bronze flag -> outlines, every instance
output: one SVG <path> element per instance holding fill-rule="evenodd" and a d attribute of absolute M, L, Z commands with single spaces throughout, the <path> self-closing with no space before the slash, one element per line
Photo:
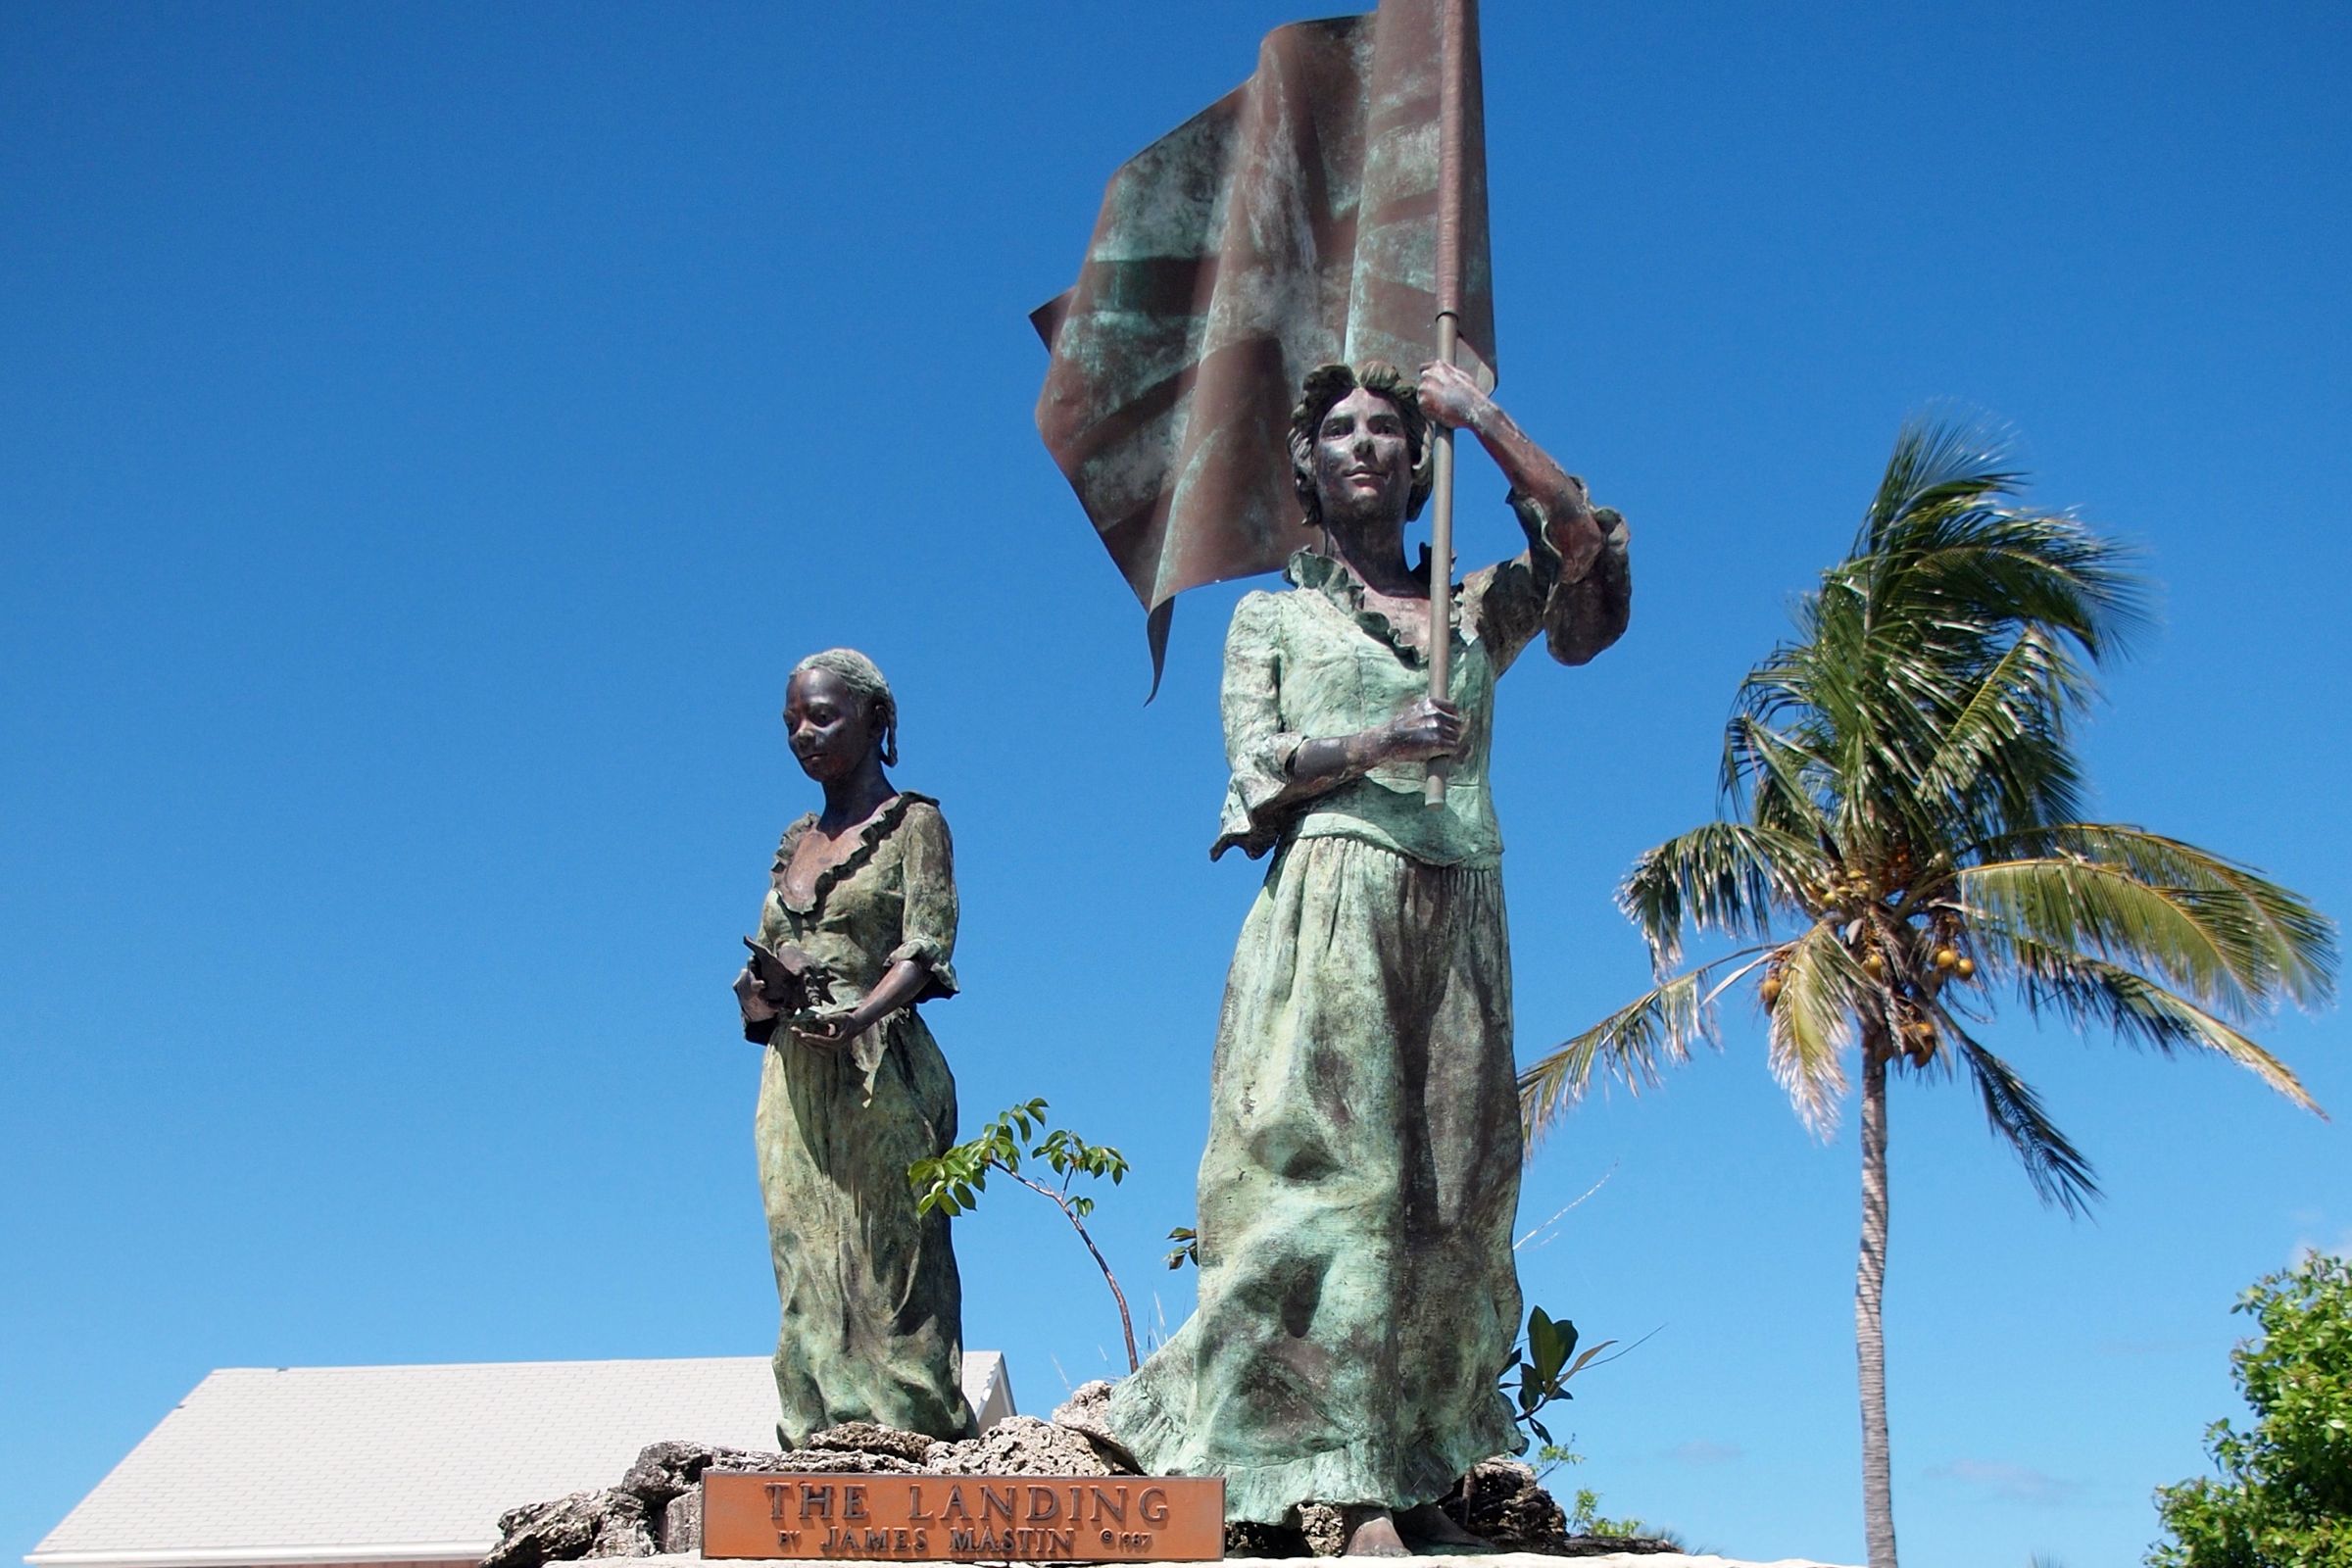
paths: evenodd
<path fill-rule="evenodd" d="M 1175 595 L 1192 586 L 1276 569 L 1311 536 L 1300 520 L 1286 443 L 1288 413 L 1306 370 L 1321 363 L 1381 358 L 1409 368 L 1435 356 L 1442 8 L 1465 7 L 1460 122 L 1442 133 L 1458 139 L 1462 219 L 1459 362 L 1491 387 L 1494 351 L 1475 0 L 1383 0 L 1376 14 L 1288 24 L 1266 35 L 1251 78 L 1133 158 L 1111 177 L 1076 285 L 1031 316 L 1052 356 L 1036 416 L 1041 434 L 1127 581 L 1148 610 L 1155 691 Z"/>

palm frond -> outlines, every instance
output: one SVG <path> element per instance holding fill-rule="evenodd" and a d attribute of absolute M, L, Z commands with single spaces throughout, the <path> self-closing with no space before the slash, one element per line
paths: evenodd
<path fill-rule="evenodd" d="M 1958 1042 L 1991 1130 L 2010 1145 L 2041 1200 L 2079 1216 L 2101 1194 L 2088 1160 L 2050 1120 L 2038 1096 L 2006 1063 L 1946 1016 L 1939 1020 L 1950 1036 Z"/>
<path fill-rule="evenodd" d="M 1821 877 L 1823 858 L 1815 844 L 1784 831 L 1716 820 L 1645 851 L 1618 891 L 1617 905 L 1641 929 L 1651 951 L 1653 966 L 1661 972 L 1679 960 L 1686 918 L 1699 930 L 1719 930 L 1735 935 L 1761 935 L 1769 928 L 1774 910 L 1801 908 L 1807 882 Z"/>
<path fill-rule="evenodd" d="M 1903 431 L 1850 554 L 1796 607 L 1797 635 L 1747 674 L 1734 711 L 1787 738 L 1812 760 L 1802 793 L 1831 822 L 1831 835 L 1850 852 L 1897 840 L 1929 848 L 2079 812 L 2080 780 L 2066 729 L 2070 718 L 2096 691 L 2075 650 L 2097 662 L 2146 623 L 2146 585 L 2131 568 L 2132 553 L 2072 518 L 2015 508 L 2016 473 L 1982 430 L 1915 422 Z M 1726 785 L 1755 784 L 1759 756 L 1735 729 L 1726 752 Z"/>
<path fill-rule="evenodd" d="M 2081 1028 L 2103 1028 L 2122 1041 L 2171 1055 L 2189 1051 L 2216 1054 L 2246 1068 L 2284 1098 L 2324 1118 L 2326 1114 L 2289 1068 L 2244 1034 L 2193 1003 L 2131 968 L 2088 955 L 2038 942 L 2014 938 L 2007 940 L 2019 989 L 2035 1014 L 2054 1013 Z"/>
<path fill-rule="evenodd" d="M 2025 475 L 2006 466 L 2005 442 L 1984 426 L 1958 421 L 1911 420 L 1903 425 L 1851 551 L 1858 556 L 1883 550 L 1898 525 L 1927 512 L 2011 494 Z"/>
<path fill-rule="evenodd" d="M 1695 1043 L 1718 1045 L 1712 1004 L 1724 988 L 1767 959 L 1752 949 L 1707 962 L 1665 980 L 1521 1070 L 1517 1082 L 1523 1136 L 1529 1153 L 1555 1123 L 1600 1081 L 1621 1081 L 1633 1095 L 1663 1083 L 1662 1066 L 1686 1063 Z M 1709 989 L 1708 975 L 1728 967 L 1732 973 Z"/>
<path fill-rule="evenodd" d="M 1871 809 L 1891 791 L 1918 775 L 1934 746 L 1934 731 L 1914 699 L 1899 694 L 1887 661 L 1868 647 L 1867 629 L 1844 597 L 1833 596 L 1821 606 L 1821 622 L 1813 636 L 1749 672 L 1736 697 L 1734 728 L 1727 734 L 1726 784 L 1751 790 L 1751 817 L 1761 820 L 1753 807 L 1773 805 L 1773 796 L 1752 797 L 1757 784 L 1779 784 L 1783 795 L 1802 795 L 1814 804 L 1807 815 L 1823 817 L 1829 835 L 1856 849 L 1872 835 Z M 1758 763 L 1780 762 L 1774 773 L 1758 773 Z"/>
<path fill-rule="evenodd" d="M 2307 988 L 2322 955 L 2290 942 L 2281 948 L 2278 906 L 2263 905 L 2237 886 L 2161 884 L 2142 879 L 2128 862 L 2061 855 L 1991 862 L 1964 868 L 1954 878 L 1959 899 L 2015 939 L 2062 950 L 2082 950 L 2136 967 L 2152 968 L 2202 1004 L 2241 1018 L 2260 1013 L 2291 975 Z"/>
<path fill-rule="evenodd" d="M 1660 1062 L 1679 1065 L 1689 1059 L 1692 1041 L 1713 1038 L 1701 1007 L 1701 971 L 1691 970 L 1665 981 L 1522 1070 L 1517 1082 L 1523 1136 L 1530 1154 L 1552 1126 L 1603 1077 L 1616 1078 L 1634 1094 L 1662 1082 Z"/>
<path fill-rule="evenodd" d="M 1727 725 L 1719 787 L 1726 800 L 1746 801 L 1748 816 L 1758 826 L 1817 839 L 1827 834 L 1829 825 L 1817 806 L 1816 794 L 1829 794 L 1835 782 L 1832 771 L 1800 737 L 1776 730 L 1758 714 L 1737 711 Z"/>
<path fill-rule="evenodd" d="M 1906 590 L 1925 606 L 2001 607 L 2006 620 L 2042 626 L 2064 633 L 2097 662 L 2126 650 L 2152 624 L 2149 584 L 2134 568 L 2137 553 L 2062 514 L 1983 507 L 1941 519 L 1918 538 L 1918 554 L 1907 565 Z"/>
<path fill-rule="evenodd" d="M 1901 432 L 1846 566 L 1864 579 L 1873 624 L 1909 623 L 1938 639 L 1957 634 L 1964 639 L 1994 627 L 2036 624 L 2065 633 L 2098 661 L 2147 624 L 2147 583 L 2132 568 L 2134 552 L 2069 517 L 2010 506 L 2024 475 L 2009 466 L 2002 437 L 1980 425 L 1913 420 Z"/>
<path fill-rule="evenodd" d="M 1783 949 L 1778 972 L 1782 987 L 1769 1014 L 1768 1064 L 1806 1127 L 1824 1140 L 1836 1129 L 1839 1102 L 1848 1087 L 1842 1056 L 1854 1037 L 1854 1018 L 1861 1009 L 1877 1005 L 1872 983 L 1847 954 L 1832 926 L 1823 921 L 1812 926 Z"/>
<path fill-rule="evenodd" d="M 1940 726 L 1935 747 L 1920 775 L 1915 795 L 1926 810 L 1941 816 L 1930 831 L 1939 838 L 1973 839 L 2014 823 L 2067 819 L 2077 814 L 2082 775 L 2057 716 L 2063 711 L 2060 694 L 2073 677 L 2062 650 L 2037 628 L 2028 627 L 1976 682 L 1975 688 Z"/>
<path fill-rule="evenodd" d="M 2020 846 L 2038 858 L 2060 856 L 2118 867 L 2146 884 L 2171 890 L 2240 934 L 2250 954 L 2246 981 L 2263 999 L 2281 996 L 2308 1009 L 2332 1001 L 2339 958 L 2335 924 L 2299 894 L 2267 879 L 2255 868 L 2191 845 L 2131 825 L 2065 821 L 1989 840 L 1982 847 L 1995 854 Z"/>

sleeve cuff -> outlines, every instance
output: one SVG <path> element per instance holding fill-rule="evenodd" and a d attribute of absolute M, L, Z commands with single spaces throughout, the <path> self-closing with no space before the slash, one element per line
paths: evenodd
<path fill-rule="evenodd" d="M 1290 786 L 1292 764 L 1305 737 L 1285 731 L 1250 749 L 1250 754 L 1236 763 L 1232 770 L 1231 789 L 1235 802 L 1252 818 Z"/>
<path fill-rule="evenodd" d="M 943 1000 L 956 994 L 959 988 L 946 944 L 931 937 L 914 937 L 903 942 L 888 955 L 886 968 L 904 960 L 922 963 L 928 972 L 928 982 L 915 1001 Z"/>

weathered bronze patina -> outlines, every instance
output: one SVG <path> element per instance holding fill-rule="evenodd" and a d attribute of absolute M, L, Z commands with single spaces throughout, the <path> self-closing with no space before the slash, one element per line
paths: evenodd
<path fill-rule="evenodd" d="M 1324 367 L 1307 377 L 1289 441 L 1298 495 L 1329 548 L 1293 559 L 1290 592 L 1249 594 L 1235 611 L 1226 647 L 1222 710 L 1232 780 L 1217 847 L 1274 856 L 1230 969 L 1212 1066 L 1210 1131 L 1199 1178 L 1200 1309 L 1110 1399 L 1110 1430 L 1147 1471 L 1226 1477 L 1232 1519 L 1284 1524 L 1303 1502 L 1337 1505 L 1351 1520 L 1350 1552 L 1401 1555 L 1406 1535 L 1443 1546 L 1466 1540 L 1433 1505 L 1474 1463 L 1521 1445 L 1497 1383 L 1521 1309 L 1511 1245 L 1521 1149 L 1514 1078 L 1509 957 L 1488 766 L 1495 678 L 1538 638 L 1564 663 L 1583 663 L 1622 634 L 1631 601 L 1625 531 L 1461 369 L 1433 362 L 1412 381 L 1388 366 Z M 1444 619 L 1432 615 L 1430 575 L 1406 564 L 1402 528 L 1427 492 L 1423 464 L 1433 422 L 1472 432 L 1509 479 L 1527 551 L 1465 578 Z M 1452 649 L 1447 700 L 1427 696 L 1428 657 L 1440 637 Z M 1425 806 L 1422 763 L 1443 756 L 1453 765 L 1440 808 Z"/>
<path fill-rule="evenodd" d="M 1459 177 L 1459 333 L 1474 379 L 1492 387 L 1494 338 L 1475 18 L 1466 0 L 1453 0 L 1463 67 L 1452 136 L 1440 136 L 1442 0 L 1387 0 L 1376 14 L 1285 25 L 1266 36 L 1251 79 L 1130 160 L 1111 177 L 1077 284 L 1032 317 L 1053 355 L 1036 415 L 1041 434 L 1151 619 L 1156 672 L 1176 593 L 1208 582 L 1274 570 L 1311 539 L 1292 504 L 1283 416 L 1304 372 L 1323 362 L 1377 359 L 1412 366 L 1437 355 L 1440 143 L 1447 140 Z"/>
<path fill-rule="evenodd" d="M 1217 1480 L 1101 1477 L 844 1476 L 707 1472 L 704 1478 L 702 1554 L 707 1558 L 794 1558 L 914 1561 L 1203 1561 L 1223 1556 L 1223 1484 Z"/>
<path fill-rule="evenodd" d="M 747 1037 L 767 1047 L 754 1130 L 781 1310 L 774 1367 L 780 1401 L 779 1440 L 789 1449 L 818 1429 L 858 1420 L 952 1440 L 968 1435 L 972 1420 L 960 1391 L 960 1287 L 945 1212 L 917 1215 L 906 1169 L 956 1142 L 955 1080 L 916 1004 L 953 996 L 957 906 L 949 830 L 932 800 L 894 788 L 884 768 L 896 760 L 896 704 L 880 672 L 864 656 L 838 648 L 804 660 L 788 681 L 784 722 L 795 759 L 823 791 L 823 809 L 793 821 L 777 849 L 751 958 L 735 981 Z"/>

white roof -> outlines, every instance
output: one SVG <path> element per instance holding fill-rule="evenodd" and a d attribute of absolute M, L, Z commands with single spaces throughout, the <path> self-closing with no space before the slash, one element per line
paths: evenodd
<path fill-rule="evenodd" d="M 478 1559 L 496 1543 L 498 1514 L 516 1505 L 615 1484 L 644 1446 L 666 1439 L 754 1449 L 775 1448 L 776 1394 L 767 1357 L 216 1370 L 206 1377 L 24 1559 L 38 1568 L 215 1568 L 219 1565 L 390 1564 Z M 1013 1412 L 1002 1355 L 972 1350 L 963 1355 L 963 1388 L 984 1428 Z"/>

